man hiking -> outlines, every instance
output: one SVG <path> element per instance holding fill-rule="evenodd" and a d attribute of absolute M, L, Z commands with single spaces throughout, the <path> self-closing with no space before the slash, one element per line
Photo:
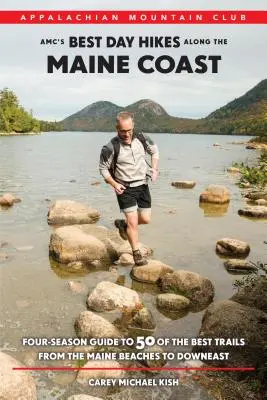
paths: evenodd
<path fill-rule="evenodd" d="M 132 249 L 135 265 L 140 266 L 147 264 L 147 260 L 142 254 L 138 246 L 139 241 L 138 234 L 138 224 L 149 224 L 151 217 L 151 198 L 148 185 L 148 178 L 155 182 L 158 175 L 158 165 L 159 155 L 158 148 L 148 136 L 134 131 L 134 123 L 132 114 L 125 111 L 118 114 L 116 118 L 116 128 L 118 135 L 102 148 L 100 158 L 99 169 L 106 182 L 112 186 L 116 193 L 120 209 L 125 214 L 125 219 L 119 219 L 115 220 L 115 225 L 119 230 L 120 235 L 124 240 L 128 239 Z M 148 165 L 145 157 L 147 152 L 151 157 L 151 176 L 148 175 Z"/>

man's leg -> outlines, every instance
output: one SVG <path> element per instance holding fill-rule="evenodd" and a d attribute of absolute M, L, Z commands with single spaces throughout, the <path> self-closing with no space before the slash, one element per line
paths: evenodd
<path fill-rule="evenodd" d="M 128 239 L 131 246 L 133 252 L 133 256 L 135 263 L 135 265 L 139 266 L 147 264 L 147 260 L 142 254 L 138 246 L 139 241 L 138 232 L 139 217 L 137 201 L 141 188 L 130 188 L 126 189 L 122 195 L 117 196 L 120 208 L 124 213 L 126 221 L 122 220 L 115 220 L 115 225 L 119 230 L 120 235 L 124 239 Z M 142 220 L 144 224 L 146 219 L 141 217 L 140 221 Z"/>
<path fill-rule="evenodd" d="M 144 224 L 149 224 L 151 219 L 151 197 L 148 185 L 142 185 L 142 190 L 141 190 L 137 200 L 138 206 L 138 223 L 139 225 Z"/>
<path fill-rule="evenodd" d="M 138 224 L 140 225 L 145 224 L 149 224 L 151 220 L 151 209 L 140 209 L 139 207 L 138 212 Z"/>
<path fill-rule="evenodd" d="M 143 256 L 139 248 L 138 224 L 139 213 L 136 210 L 131 212 L 125 212 L 126 221 L 127 225 L 127 229 L 126 230 L 129 242 L 132 248 L 134 261 L 136 266 L 142 266 L 147 264 L 148 263 L 147 259 Z"/>
<path fill-rule="evenodd" d="M 127 229 L 126 230 L 129 242 L 133 251 L 137 250 L 138 248 L 139 239 L 138 234 L 138 213 L 137 211 L 134 211 L 130 212 L 125 212 L 126 221 L 127 225 Z"/>

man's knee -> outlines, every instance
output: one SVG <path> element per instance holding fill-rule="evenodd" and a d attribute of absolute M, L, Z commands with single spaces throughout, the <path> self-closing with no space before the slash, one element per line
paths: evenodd
<path fill-rule="evenodd" d="M 136 212 L 132 212 L 130 213 L 126 213 L 127 226 L 131 229 L 133 229 L 137 228 L 138 224 L 138 217 Z"/>
<path fill-rule="evenodd" d="M 139 223 L 144 224 L 149 224 L 151 220 L 151 213 L 149 212 L 140 212 L 139 215 Z"/>

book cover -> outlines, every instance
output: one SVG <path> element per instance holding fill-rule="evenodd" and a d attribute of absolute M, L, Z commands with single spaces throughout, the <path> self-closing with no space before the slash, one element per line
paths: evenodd
<path fill-rule="evenodd" d="M 267 9 L 264 1 L 159 1 L 153 3 L 146 1 L 54 1 L 40 2 L 12 0 L 0 6 L 0 268 L 1 310 L 0 399 L 7 400 L 150 400 L 209 400 L 264 399 L 266 395 L 267 249 L 266 225 L 267 215 L 267 119 L 266 38 Z"/>

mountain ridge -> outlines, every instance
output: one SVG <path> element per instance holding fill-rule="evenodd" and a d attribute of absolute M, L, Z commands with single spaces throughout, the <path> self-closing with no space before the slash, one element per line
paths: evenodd
<path fill-rule="evenodd" d="M 221 107 L 211 113 L 206 117 L 198 119 L 184 118 L 171 116 L 160 104 L 149 99 L 142 99 L 125 107 L 119 106 L 112 102 L 102 100 L 88 105 L 79 111 L 69 116 L 61 121 L 64 130 L 75 131 L 114 131 L 115 119 L 118 112 L 126 110 L 134 114 L 135 124 L 136 130 L 141 130 L 150 133 L 156 132 L 173 133 L 202 133 L 225 134 L 234 134 L 255 135 L 263 132 L 267 132 L 267 79 L 264 79 L 244 94 Z"/>

